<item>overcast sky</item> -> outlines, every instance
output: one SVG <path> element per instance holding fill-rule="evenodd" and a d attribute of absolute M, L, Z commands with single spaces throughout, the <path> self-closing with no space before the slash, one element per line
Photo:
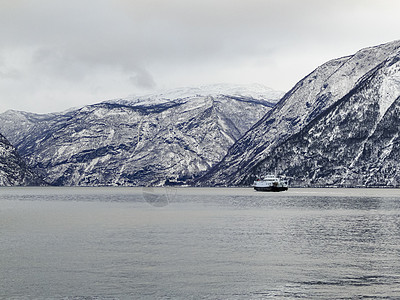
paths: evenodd
<path fill-rule="evenodd" d="M 287 91 L 298 81 L 327 60 L 351 54 L 362 48 L 400 39 L 400 1 L 395 0 L 125 0 L 0 0 L 0 112 L 11 109 L 42 113 L 60 111 L 73 107 L 113 99 L 153 92 L 162 89 L 218 83 L 260 83 L 276 90 Z"/>

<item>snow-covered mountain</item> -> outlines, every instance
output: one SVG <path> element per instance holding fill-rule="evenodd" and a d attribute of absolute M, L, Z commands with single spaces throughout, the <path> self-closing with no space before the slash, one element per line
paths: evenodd
<path fill-rule="evenodd" d="M 314 120 L 303 130 L 282 144 L 259 164 L 256 172 L 261 172 L 267 169 L 277 169 L 292 176 L 294 184 L 312 186 L 400 186 L 400 51 L 393 55 L 388 56 L 386 60 L 363 77 L 352 91 Z"/>
<path fill-rule="evenodd" d="M 3 135 L 0 134 L 0 186 L 14 186 L 37 185 L 42 185 L 45 183 L 27 167 L 24 161 L 20 156 L 16 150 Z"/>
<path fill-rule="evenodd" d="M 200 184 L 207 185 L 221 184 L 226 185 L 248 184 L 258 175 L 276 171 L 294 177 L 292 181 L 299 185 L 312 185 L 337 184 L 360 185 L 390 184 L 398 181 L 396 174 L 400 168 L 395 159 L 399 150 L 397 142 L 399 128 L 397 103 L 400 93 L 399 78 L 400 40 L 389 43 L 360 50 L 354 55 L 332 60 L 322 65 L 295 85 L 270 112 L 265 115 L 256 125 L 232 146 L 225 158 L 200 180 Z"/>
<path fill-rule="evenodd" d="M 61 113 L 41 115 L 23 112 L 11 111 L 0 114 L 0 121 L 4 133 L 33 168 L 41 173 L 48 183 L 59 185 L 160 185 L 166 182 L 183 182 L 207 170 L 221 160 L 230 146 L 275 105 L 283 93 L 259 87 L 248 87 L 240 92 L 240 86 L 213 86 L 208 93 L 207 88 L 176 90 L 137 98 L 108 101 Z"/>

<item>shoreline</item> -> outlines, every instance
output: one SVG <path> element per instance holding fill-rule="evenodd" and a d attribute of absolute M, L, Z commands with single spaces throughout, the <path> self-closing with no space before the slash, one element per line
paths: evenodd
<path fill-rule="evenodd" d="M 251 187 L 185 187 L 179 186 L 151 187 L 99 186 L 95 187 L 79 186 L 47 186 L 43 187 L 37 186 L 18 186 L 8 187 L 4 186 L 0 188 L 0 195 L 17 193 L 28 194 L 41 194 L 46 195 L 57 193 L 62 190 L 65 192 L 73 194 L 134 194 L 152 193 L 156 194 L 173 193 L 183 195 L 226 195 L 266 197 L 292 197 L 308 195 L 312 196 L 329 197 L 400 197 L 400 188 L 381 188 L 363 188 L 359 187 L 355 188 L 321 187 L 316 188 L 300 187 L 289 187 L 288 191 L 276 192 L 268 192 L 256 191 Z"/>

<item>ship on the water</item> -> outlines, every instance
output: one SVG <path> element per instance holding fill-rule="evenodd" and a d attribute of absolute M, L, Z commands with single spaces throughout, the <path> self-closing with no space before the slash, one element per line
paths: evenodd
<path fill-rule="evenodd" d="M 267 175 L 261 179 L 258 179 L 254 181 L 252 186 L 253 186 L 256 191 L 270 191 L 275 192 L 284 191 L 288 190 L 288 181 L 280 177 L 273 175 Z"/>

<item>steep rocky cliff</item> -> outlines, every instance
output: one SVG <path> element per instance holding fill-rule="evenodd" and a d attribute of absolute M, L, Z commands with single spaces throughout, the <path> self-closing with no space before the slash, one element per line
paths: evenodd
<path fill-rule="evenodd" d="M 27 167 L 24 161 L 20 156 L 16 150 L 3 135 L 0 134 L 0 186 L 14 186 L 37 185 L 42 185 L 45 183 Z"/>

